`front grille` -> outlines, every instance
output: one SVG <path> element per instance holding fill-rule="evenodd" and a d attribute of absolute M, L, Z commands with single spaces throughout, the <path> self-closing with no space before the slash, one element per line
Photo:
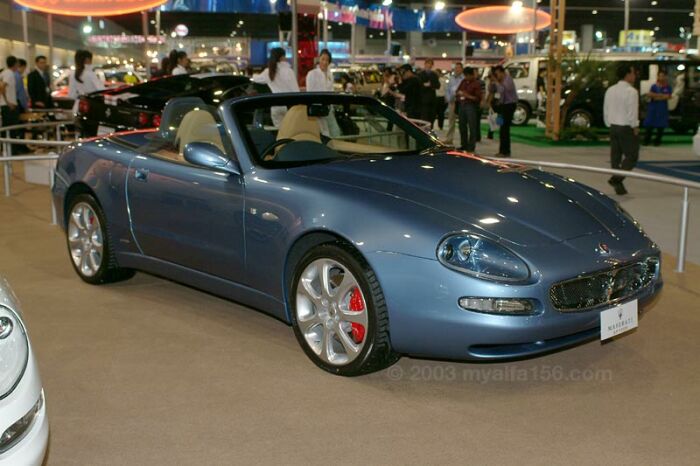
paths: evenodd
<path fill-rule="evenodd" d="M 557 310 L 564 312 L 572 312 L 588 310 L 605 305 L 611 305 L 631 297 L 651 284 L 657 276 L 659 267 L 659 262 L 657 258 L 648 258 L 643 261 L 625 265 L 558 283 L 550 289 L 550 299 Z"/>

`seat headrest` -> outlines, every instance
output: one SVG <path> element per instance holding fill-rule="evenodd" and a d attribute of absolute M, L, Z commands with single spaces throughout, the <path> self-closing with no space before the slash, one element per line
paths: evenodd
<path fill-rule="evenodd" d="M 317 117 L 308 117 L 306 105 L 295 105 L 288 110 L 281 123 L 277 136 L 277 140 L 286 139 L 308 140 L 320 142 L 320 127 Z"/>
<path fill-rule="evenodd" d="M 223 142 L 216 120 L 208 111 L 196 109 L 191 111 L 185 115 L 178 130 L 176 138 L 179 153 L 183 155 L 185 146 L 191 142 L 207 142 L 217 146 L 224 154 L 225 151 Z"/>

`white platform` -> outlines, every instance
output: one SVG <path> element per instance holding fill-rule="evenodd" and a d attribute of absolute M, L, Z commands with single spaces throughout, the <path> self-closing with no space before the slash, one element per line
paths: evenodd
<path fill-rule="evenodd" d="M 50 185 L 50 176 L 51 168 L 55 166 L 55 160 L 39 160 L 37 161 L 28 161 L 24 162 L 24 167 L 25 181 L 29 183 L 45 185 Z"/>

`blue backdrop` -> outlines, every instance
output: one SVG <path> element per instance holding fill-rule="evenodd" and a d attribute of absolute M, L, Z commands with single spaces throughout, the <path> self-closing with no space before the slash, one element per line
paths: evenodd
<path fill-rule="evenodd" d="M 244 13 L 273 14 L 289 11 L 289 6 L 285 0 L 278 0 L 274 4 L 267 0 L 168 0 L 162 10 L 169 11 Z M 462 31 L 455 22 L 455 17 L 462 10 L 458 9 L 446 9 L 438 12 L 431 8 L 414 10 L 413 9 L 389 7 L 394 30 L 406 32 L 412 31 L 435 32 L 457 32 Z M 370 3 L 365 1 L 349 0 L 340 0 L 333 3 L 342 7 L 351 7 L 355 6 L 369 14 L 385 8 L 380 5 Z M 358 16 L 357 23 L 363 25 L 369 25 L 369 19 Z"/>

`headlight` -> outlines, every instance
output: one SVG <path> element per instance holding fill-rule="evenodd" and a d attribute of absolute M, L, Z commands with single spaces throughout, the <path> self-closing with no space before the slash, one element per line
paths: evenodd
<path fill-rule="evenodd" d="M 526 263 L 512 252 L 495 242 L 473 234 L 459 234 L 448 237 L 441 242 L 437 250 L 437 258 L 443 265 L 461 272 L 481 278 L 509 282 L 519 282 L 529 279 L 530 273 Z"/>
<path fill-rule="evenodd" d="M 28 340 L 23 326 L 17 315 L 7 307 L 0 305 L 0 399 L 4 398 L 15 388 L 23 374 L 27 364 L 29 351 L 28 344 Z"/>

